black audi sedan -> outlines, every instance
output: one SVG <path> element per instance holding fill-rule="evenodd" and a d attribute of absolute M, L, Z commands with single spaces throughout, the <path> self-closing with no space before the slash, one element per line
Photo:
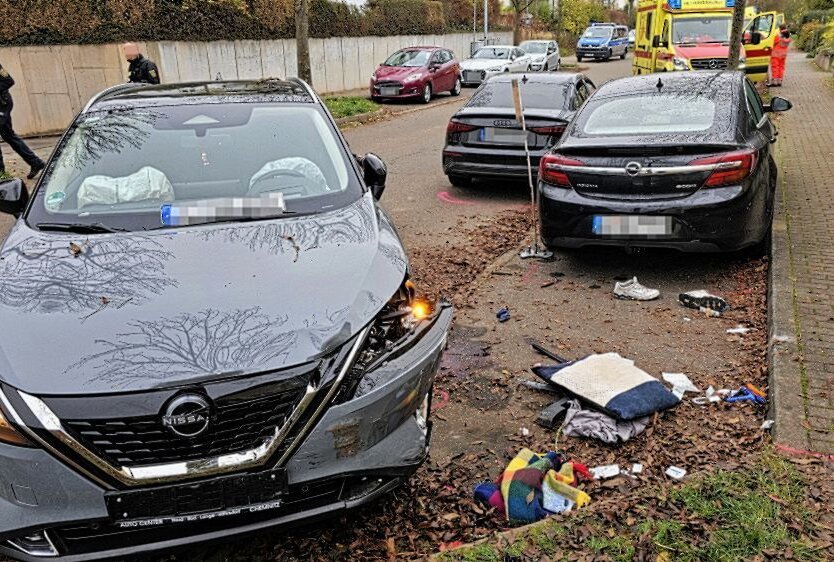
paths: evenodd
<path fill-rule="evenodd" d="M 539 159 L 557 143 L 575 113 L 595 89 L 594 84 L 581 74 L 557 73 L 540 73 L 536 74 L 502 74 L 492 77 L 479 88 L 461 109 L 454 114 L 447 126 L 446 141 L 442 157 L 444 171 L 452 185 L 466 188 L 474 178 L 527 180 L 527 160 L 524 146 L 525 136 L 521 123 L 516 119 L 512 91 L 512 80 L 516 78 L 519 82 L 527 129 L 526 139 L 530 150 L 534 178 L 537 173 Z"/>
<path fill-rule="evenodd" d="M 587 245 L 615 245 L 629 247 L 668 247 L 686 251 L 731 251 L 766 242 L 771 229 L 777 171 L 771 148 L 777 133 L 767 114 L 787 110 L 792 106 L 787 100 L 775 97 L 766 105 L 742 71 L 697 71 L 631 77 L 608 82 L 594 93 L 572 123 L 560 143 L 540 161 L 541 228 L 544 242 L 550 247 L 579 247 Z"/>
<path fill-rule="evenodd" d="M 453 311 L 446 304 L 420 300 L 410 279 L 406 255 L 391 221 L 377 202 L 385 186 L 386 168 L 377 156 L 354 157 L 322 101 L 298 79 L 154 86 L 119 86 L 95 96 L 64 134 L 29 202 L 19 180 L 0 184 L 0 209 L 20 216 L 0 249 L 0 555 L 26 560 L 109 558 L 245 533 L 328 514 L 367 503 L 398 485 L 425 460 L 429 440 L 431 390 Z"/>

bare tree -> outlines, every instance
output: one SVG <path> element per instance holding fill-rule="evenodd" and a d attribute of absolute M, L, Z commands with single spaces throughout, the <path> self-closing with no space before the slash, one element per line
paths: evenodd
<path fill-rule="evenodd" d="M 309 0 L 295 0 L 295 15 L 297 58 L 297 66 L 298 76 L 308 83 L 312 83 L 309 44 Z"/>
<path fill-rule="evenodd" d="M 511 0 L 511 4 L 513 8 L 514 15 L 513 32 L 513 42 L 516 46 L 522 41 L 521 33 L 521 15 L 533 4 L 535 0 Z"/>
<path fill-rule="evenodd" d="M 746 2 L 745 0 L 735 0 L 733 14 L 730 41 L 728 68 L 733 69 L 737 68 L 740 60 L 740 56 L 742 37 L 742 32 Z"/>

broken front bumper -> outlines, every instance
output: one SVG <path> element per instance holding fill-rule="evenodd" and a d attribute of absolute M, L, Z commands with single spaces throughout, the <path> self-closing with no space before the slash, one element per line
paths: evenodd
<path fill-rule="evenodd" d="M 431 425 L 426 419 L 432 386 L 452 318 L 451 307 L 442 309 L 428 323 L 417 341 L 396 357 L 364 375 L 354 398 L 329 407 L 285 466 L 254 473 L 232 475 L 239 478 L 275 476 L 283 480 L 284 488 L 274 501 L 213 513 L 200 513 L 198 517 L 181 517 L 179 523 L 150 517 L 126 522 L 113 519 L 112 502 L 125 492 L 103 489 L 43 450 L 0 444 L 0 554 L 23 560 L 55 559 L 69 561 L 111 558 L 247 534 L 266 528 L 306 521 L 365 504 L 396 487 L 419 467 L 427 456 Z M 165 488 L 131 488 L 130 493 L 149 492 L 148 497 L 167 492 Z M 26 537 L 43 537 L 45 546 L 53 548 L 57 556 L 37 547 L 38 540 L 26 542 Z M 216 479 L 206 479 L 181 485 L 197 489 L 200 484 L 212 484 Z"/>

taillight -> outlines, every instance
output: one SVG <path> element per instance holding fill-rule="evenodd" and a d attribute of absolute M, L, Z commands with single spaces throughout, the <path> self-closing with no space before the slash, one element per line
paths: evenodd
<path fill-rule="evenodd" d="M 689 163 L 690 166 L 715 164 L 716 168 L 705 181 L 704 187 L 716 187 L 739 184 L 750 175 L 756 164 L 758 153 L 754 150 L 742 150 L 694 160 Z"/>
<path fill-rule="evenodd" d="M 563 124 L 559 125 L 537 127 L 531 127 L 529 130 L 537 134 L 542 135 L 548 135 L 560 137 L 564 132 L 566 128 L 566 125 Z"/>
<path fill-rule="evenodd" d="M 451 120 L 448 124 L 446 130 L 447 134 L 460 133 L 473 131 L 479 127 L 457 121 Z"/>
<path fill-rule="evenodd" d="M 541 158 L 540 162 L 539 177 L 544 182 L 555 185 L 560 187 L 571 188 L 572 186 L 566 172 L 561 166 L 569 166 L 580 167 L 586 165 L 582 161 L 566 157 L 559 154 L 547 154 Z"/>

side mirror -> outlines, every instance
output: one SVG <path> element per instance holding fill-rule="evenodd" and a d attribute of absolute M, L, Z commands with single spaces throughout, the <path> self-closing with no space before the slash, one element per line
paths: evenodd
<path fill-rule="evenodd" d="M 380 157 L 372 153 L 367 153 L 362 159 L 362 165 L 365 184 L 369 187 L 375 199 L 379 200 L 384 192 L 387 176 L 387 167 Z"/>
<path fill-rule="evenodd" d="M 22 213 L 28 201 L 28 192 L 20 179 L 16 178 L 0 182 L 0 212 L 18 216 Z"/>
<path fill-rule="evenodd" d="M 773 97 L 769 104 L 765 104 L 764 108 L 766 112 L 771 112 L 775 113 L 787 111 L 792 108 L 792 104 L 789 100 L 779 97 Z"/>

